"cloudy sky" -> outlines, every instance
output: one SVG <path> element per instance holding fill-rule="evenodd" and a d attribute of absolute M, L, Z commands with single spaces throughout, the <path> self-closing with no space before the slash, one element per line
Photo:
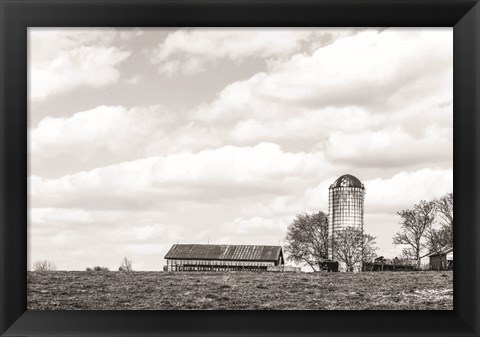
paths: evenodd
<path fill-rule="evenodd" d="M 38 259 L 53 260 L 60 270 L 81 270 L 100 264 L 116 271 L 124 255 L 131 259 L 135 270 L 161 270 L 164 264 L 163 257 L 173 243 L 282 244 L 289 224 L 297 213 L 328 211 L 328 186 L 346 172 L 357 176 L 366 186 L 365 213 L 365 230 L 378 238 L 379 254 L 394 258 L 402 249 L 392 245 L 392 237 L 399 228 L 398 210 L 411 207 L 421 199 L 431 200 L 453 190 L 452 109 L 452 29 L 157 29 L 29 29 L 29 266 Z"/>

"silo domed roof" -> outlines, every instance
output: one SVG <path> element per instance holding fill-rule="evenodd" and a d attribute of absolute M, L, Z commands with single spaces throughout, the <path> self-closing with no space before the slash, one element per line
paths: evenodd
<path fill-rule="evenodd" d="M 340 177 L 332 184 L 331 188 L 342 187 L 353 187 L 364 188 L 364 187 L 360 180 L 354 176 L 349 174 L 345 174 Z"/>

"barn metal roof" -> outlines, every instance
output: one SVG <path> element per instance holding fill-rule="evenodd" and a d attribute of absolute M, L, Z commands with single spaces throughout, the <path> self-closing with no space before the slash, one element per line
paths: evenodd
<path fill-rule="evenodd" d="M 165 259 L 195 259 L 218 260 L 230 260 L 253 261 L 277 261 L 283 255 L 281 246 L 242 245 L 222 245 L 200 244 L 174 244 L 165 256 Z"/>

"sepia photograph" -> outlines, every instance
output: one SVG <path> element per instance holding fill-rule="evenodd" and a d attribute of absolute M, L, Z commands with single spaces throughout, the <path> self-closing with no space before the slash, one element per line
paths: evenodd
<path fill-rule="evenodd" d="M 28 29 L 28 213 L 27 310 L 453 310 L 453 28 L 189 28 L 32 28 Z"/>

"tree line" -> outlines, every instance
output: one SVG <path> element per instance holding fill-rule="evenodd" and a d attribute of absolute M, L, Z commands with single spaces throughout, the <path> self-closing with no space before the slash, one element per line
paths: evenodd
<path fill-rule="evenodd" d="M 33 266 L 33 270 L 37 272 L 57 271 L 56 263 L 48 260 L 39 260 L 34 262 Z M 117 271 L 128 272 L 133 271 L 133 262 L 126 257 L 124 257 Z M 107 272 L 110 270 L 106 267 L 96 266 L 92 268 L 88 267 L 87 266 L 86 271 L 89 272 Z"/>
<path fill-rule="evenodd" d="M 425 250 L 429 253 L 440 252 L 447 247 L 453 247 L 453 193 L 449 193 L 438 199 L 431 201 L 421 201 L 411 209 L 407 209 L 397 212 L 400 217 L 401 228 L 393 238 L 394 245 L 403 245 L 402 254 L 404 258 L 415 260 L 417 269 L 420 268 L 421 255 Z M 328 216 L 325 212 L 321 211 L 313 214 L 302 213 L 297 215 L 288 228 L 285 240 L 285 252 L 288 260 L 298 264 L 308 265 L 315 271 L 320 270 L 320 262 L 327 259 L 329 246 Z M 354 267 L 375 260 L 377 248 L 375 237 L 356 227 L 346 227 L 335 233 L 330 243 L 336 254 L 335 259 L 344 263 L 351 272 Z"/>
<path fill-rule="evenodd" d="M 428 201 L 422 200 L 412 208 L 396 212 L 401 218 L 401 229 L 393 238 L 394 245 L 403 245 L 402 255 L 406 258 L 416 260 L 416 265 L 418 269 L 420 268 L 422 252 L 433 253 L 440 253 L 446 248 L 453 248 L 453 193 L 449 193 L 436 200 Z"/>

